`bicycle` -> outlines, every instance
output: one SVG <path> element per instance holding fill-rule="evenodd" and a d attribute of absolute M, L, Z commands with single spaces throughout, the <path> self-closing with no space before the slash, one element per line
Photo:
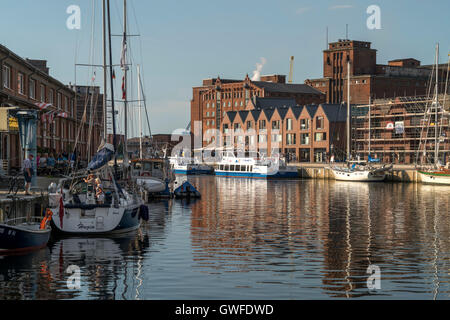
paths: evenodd
<path fill-rule="evenodd" d="M 21 173 L 17 173 L 9 178 L 8 187 L 8 194 L 9 196 L 12 192 L 14 196 L 15 195 L 18 193 L 19 189 L 21 190 L 25 190 L 24 185 L 24 178 L 23 178 Z"/>

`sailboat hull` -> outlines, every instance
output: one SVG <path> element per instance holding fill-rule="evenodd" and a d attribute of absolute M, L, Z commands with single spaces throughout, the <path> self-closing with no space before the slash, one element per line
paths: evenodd
<path fill-rule="evenodd" d="M 419 177 L 420 175 L 420 180 L 422 183 L 433 184 L 450 185 L 450 175 L 449 173 L 431 172 L 422 171 L 418 171 Z"/>
<path fill-rule="evenodd" d="M 59 214 L 59 208 L 52 209 L 53 213 L 52 221 L 58 232 L 72 234 L 103 234 L 127 232 L 138 228 L 140 224 L 139 219 L 139 205 L 131 205 L 126 207 L 120 208 L 109 207 L 103 208 L 100 207 L 87 210 L 80 208 L 65 208 L 62 217 Z"/>
<path fill-rule="evenodd" d="M 369 182 L 380 182 L 385 180 L 386 176 L 387 175 L 383 172 L 379 172 L 375 173 L 368 170 L 349 171 L 336 169 L 332 169 L 333 173 L 335 177 L 335 180 L 346 181 Z"/>

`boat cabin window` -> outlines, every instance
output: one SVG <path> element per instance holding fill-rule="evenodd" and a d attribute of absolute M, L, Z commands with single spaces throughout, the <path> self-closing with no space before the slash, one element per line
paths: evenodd
<path fill-rule="evenodd" d="M 152 163 L 143 163 L 143 169 L 147 171 L 151 171 L 152 169 Z"/>
<path fill-rule="evenodd" d="M 230 165 L 230 171 L 235 171 L 235 165 Z"/>
<path fill-rule="evenodd" d="M 161 163 L 157 162 L 155 162 L 154 165 L 154 169 L 161 169 Z"/>
<path fill-rule="evenodd" d="M 136 161 L 133 165 L 133 168 L 137 170 L 140 170 L 141 168 L 141 163 L 137 162 Z"/>
<path fill-rule="evenodd" d="M 241 171 L 247 171 L 247 166 L 246 165 L 242 165 L 241 167 Z"/>
<path fill-rule="evenodd" d="M 224 171 L 229 171 L 229 165 L 225 165 L 224 167 Z"/>

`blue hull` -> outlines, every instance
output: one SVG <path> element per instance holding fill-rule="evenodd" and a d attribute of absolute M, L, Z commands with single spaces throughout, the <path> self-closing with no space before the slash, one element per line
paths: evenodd
<path fill-rule="evenodd" d="M 216 171 L 215 174 L 216 176 L 229 177 L 250 178 L 271 179 L 292 178 L 298 178 L 299 176 L 298 172 L 277 172 L 276 174 L 270 175 L 256 173 L 248 172 L 230 172 Z"/>
<path fill-rule="evenodd" d="M 140 226 L 138 210 L 139 212 L 139 207 L 135 207 L 137 208 L 129 209 L 125 210 L 125 211 L 121 220 L 117 226 L 113 231 L 114 232 L 126 232 L 130 230 L 136 229 Z"/>
<path fill-rule="evenodd" d="M 0 224 L 0 253 L 5 252 L 16 252 L 32 250 L 41 248 L 46 246 L 49 240 L 51 231 L 52 230 L 48 229 L 41 231 L 32 231 L 22 227 L 18 226 L 12 226 L 8 225 Z"/>

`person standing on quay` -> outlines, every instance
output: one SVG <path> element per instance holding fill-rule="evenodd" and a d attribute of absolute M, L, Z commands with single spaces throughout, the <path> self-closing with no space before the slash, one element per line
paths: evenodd
<path fill-rule="evenodd" d="M 29 154 L 28 159 L 27 157 L 24 161 L 23 167 L 23 171 L 25 182 L 25 193 L 26 195 L 30 195 L 31 193 L 29 192 L 32 178 L 33 174 L 33 170 L 32 163 L 34 157 L 33 154 Z"/>

